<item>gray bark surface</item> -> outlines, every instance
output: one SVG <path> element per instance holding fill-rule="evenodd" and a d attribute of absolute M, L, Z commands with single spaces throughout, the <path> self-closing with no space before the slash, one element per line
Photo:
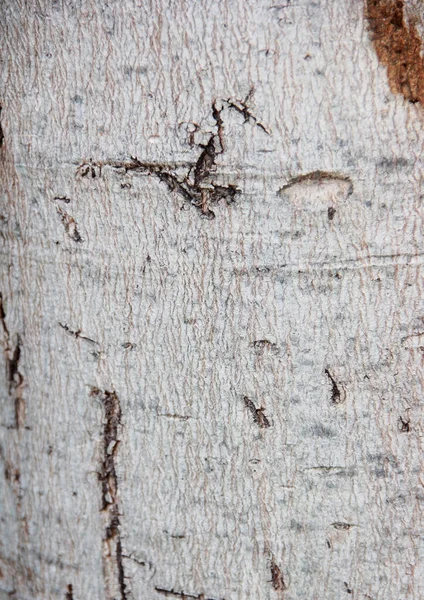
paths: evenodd
<path fill-rule="evenodd" d="M 424 328 L 422 262 L 423 105 L 406 78 L 389 63 L 395 54 L 385 51 L 393 25 L 410 36 L 402 57 L 411 81 L 421 73 L 416 38 L 423 30 L 419 2 L 399 3 L 402 15 L 388 19 L 394 3 L 352 0 L 222 1 L 3 0 L 1 7 L 1 263 L 0 286 L 1 384 L 0 429 L 0 598 L 23 600 L 342 600 L 422 600 L 424 596 L 423 382 Z"/>

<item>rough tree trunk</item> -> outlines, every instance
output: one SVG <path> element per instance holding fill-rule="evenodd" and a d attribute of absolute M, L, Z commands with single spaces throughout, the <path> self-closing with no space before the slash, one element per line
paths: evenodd
<path fill-rule="evenodd" d="M 2 40 L 1 143 L 2 206 L 1 305 L 2 365 L 0 431 L 0 597 L 24 600 L 161 600 L 165 598 L 208 600 L 421 600 L 424 596 L 422 424 L 424 331 L 421 191 L 424 108 L 423 11 L 422 0 L 357 0 L 209 1 L 3 0 L 1 7 Z"/>

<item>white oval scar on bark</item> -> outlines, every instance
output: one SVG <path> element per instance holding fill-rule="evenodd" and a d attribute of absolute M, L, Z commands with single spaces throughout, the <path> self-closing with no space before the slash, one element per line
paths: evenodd
<path fill-rule="evenodd" d="M 278 191 L 278 195 L 289 201 L 298 208 L 306 208 L 310 211 L 320 211 L 332 204 L 344 202 L 353 192 L 353 184 L 349 177 L 338 174 L 321 171 L 315 171 L 306 174 L 298 176 L 292 179 Z"/>

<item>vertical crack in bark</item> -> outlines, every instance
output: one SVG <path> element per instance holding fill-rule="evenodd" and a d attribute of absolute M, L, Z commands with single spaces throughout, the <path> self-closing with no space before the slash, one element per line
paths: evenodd
<path fill-rule="evenodd" d="M 23 389 L 24 379 L 22 374 L 19 369 L 19 365 L 21 357 L 21 349 L 22 343 L 19 334 L 16 334 L 14 344 L 12 341 L 6 322 L 6 316 L 3 301 L 2 293 L 0 291 L 0 321 L 2 326 L 4 341 L 4 350 L 6 365 L 6 377 L 8 384 L 9 394 L 14 400 L 14 405 L 15 421 L 14 426 L 18 429 L 22 427 L 24 423 L 25 411 L 25 403 L 23 397 Z"/>
<path fill-rule="evenodd" d="M 103 541 L 103 553 L 106 591 L 108 600 L 114 600 L 117 591 L 120 596 L 120 600 L 127 600 L 125 577 L 120 529 L 120 519 L 118 495 L 118 482 L 115 463 L 116 454 L 119 444 L 118 429 L 121 424 L 121 409 L 119 399 L 115 391 L 102 391 L 97 388 L 92 388 L 91 395 L 99 398 L 104 408 L 103 451 L 101 470 L 99 475 L 102 486 L 102 505 L 101 509 L 105 520 L 105 535 Z"/>
<path fill-rule="evenodd" d="M 2 107 L 0 104 L 0 148 L 3 146 L 4 138 L 3 130 L 1 120 L 2 111 Z"/>
<path fill-rule="evenodd" d="M 422 42 L 412 17 L 405 21 L 404 0 L 365 0 L 365 14 L 368 21 L 376 54 L 379 60 L 386 68 L 390 87 L 393 93 L 401 93 L 405 99 L 412 103 L 420 102 L 424 106 L 424 58 L 422 54 Z"/>
<path fill-rule="evenodd" d="M 283 575 L 280 568 L 275 561 L 274 555 L 272 556 L 270 564 L 271 580 L 272 586 L 276 592 L 279 592 L 280 597 L 283 597 L 283 593 L 287 588 Z"/>
<path fill-rule="evenodd" d="M 216 157 L 224 152 L 224 126 L 221 114 L 224 108 L 218 109 L 215 101 L 212 105 L 212 116 L 215 122 L 217 132 L 212 134 L 205 145 L 200 145 L 202 150 L 194 166 L 194 175 L 192 180 L 190 180 L 190 169 L 186 176 L 182 181 L 174 174 L 164 170 L 160 167 L 149 171 L 157 176 L 161 181 L 165 183 L 170 191 L 177 191 L 184 199 L 188 201 L 199 210 L 204 218 L 213 219 L 216 214 L 211 210 L 210 205 L 224 199 L 228 202 L 232 202 L 238 190 L 234 185 L 222 186 L 207 181 L 216 165 Z"/>

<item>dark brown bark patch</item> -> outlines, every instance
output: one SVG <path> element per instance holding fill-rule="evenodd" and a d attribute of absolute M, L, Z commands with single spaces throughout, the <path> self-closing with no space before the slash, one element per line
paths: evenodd
<path fill-rule="evenodd" d="M 273 558 L 270 565 L 271 577 L 271 582 L 273 587 L 275 591 L 280 592 L 280 594 L 285 591 L 287 587 L 281 570 Z"/>
<path fill-rule="evenodd" d="M 270 423 L 264 412 L 265 409 L 263 407 L 257 408 L 251 399 L 244 395 L 243 400 L 246 407 L 251 413 L 253 417 L 254 422 L 261 428 L 270 428 Z"/>
<path fill-rule="evenodd" d="M 366 0 L 365 7 L 365 12 L 377 56 L 382 65 L 386 66 L 390 87 L 393 93 L 402 94 L 408 102 L 424 104 L 424 59 L 421 53 L 422 42 L 413 19 L 405 19 L 404 0 Z"/>

